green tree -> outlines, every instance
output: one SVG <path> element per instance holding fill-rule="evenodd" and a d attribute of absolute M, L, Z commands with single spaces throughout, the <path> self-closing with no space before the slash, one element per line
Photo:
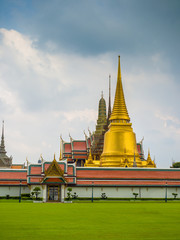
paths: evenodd
<path fill-rule="evenodd" d="M 33 197 L 35 194 L 36 197 L 36 201 L 38 197 L 38 196 L 41 192 L 41 191 L 40 187 L 35 187 L 32 192 L 33 193 L 31 193 Z"/>
<path fill-rule="evenodd" d="M 102 199 L 107 199 L 106 193 L 102 193 L 101 196 Z"/>
<path fill-rule="evenodd" d="M 133 194 L 135 198 L 136 199 L 138 195 L 138 193 L 133 193 Z"/>
<path fill-rule="evenodd" d="M 67 196 L 68 200 L 70 200 L 72 196 L 71 197 L 72 188 L 69 187 L 67 190 L 68 192 L 67 191 Z"/>
<path fill-rule="evenodd" d="M 178 194 L 177 193 L 173 193 L 172 194 L 174 197 L 175 200 Z"/>
<path fill-rule="evenodd" d="M 176 162 L 172 164 L 172 168 L 180 168 L 180 162 Z"/>

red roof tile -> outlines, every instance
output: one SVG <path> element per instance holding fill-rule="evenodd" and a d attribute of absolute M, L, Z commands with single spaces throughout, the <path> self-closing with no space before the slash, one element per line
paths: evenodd
<path fill-rule="evenodd" d="M 47 170 L 50 165 L 50 163 L 45 163 L 44 166 L 45 172 Z"/>
<path fill-rule="evenodd" d="M 138 153 L 141 153 L 141 149 L 139 144 L 137 144 L 137 147 Z"/>
<path fill-rule="evenodd" d="M 55 182 L 64 183 L 62 179 L 58 178 L 48 178 L 48 180 L 47 178 L 45 182 Z"/>
<path fill-rule="evenodd" d="M 68 183 L 74 183 L 74 178 L 68 178 L 66 179 Z"/>
<path fill-rule="evenodd" d="M 12 164 L 11 169 L 23 169 L 23 165 L 13 165 Z"/>
<path fill-rule="evenodd" d="M 82 151 L 87 151 L 86 141 L 73 141 L 73 150 L 80 150 L 78 151 L 82 150 L 80 151 L 84 150 Z"/>
<path fill-rule="evenodd" d="M 73 171 L 74 167 L 72 166 L 68 166 L 68 170 L 67 174 L 69 175 L 73 175 Z"/>
<path fill-rule="evenodd" d="M 41 166 L 30 166 L 30 174 L 39 175 L 41 174 L 42 168 Z"/>
<path fill-rule="evenodd" d="M 35 177 L 37 178 L 31 177 L 30 180 L 30 182 L 35 183 L 35 182 L 40 183 L 43 178 L 41 177 Z"/>
<path fill-rule="evenodd" d="M 72 149 L 71 148 L 71 143 L 64 143 L 64 153 L 71 153 Z"/>
<path fill-rule="evenodd" d="M 20 185 L 20 181 L 19 180 L 13 181 L 14 180 L 8 181 L 7 180 L 5 181 L 0 180 L 0 185 Z M 21 180 L 21 185 L 24 186 L 22 185 L 27 185 L 27 181 L 23 181 L 23 183 Z"/>

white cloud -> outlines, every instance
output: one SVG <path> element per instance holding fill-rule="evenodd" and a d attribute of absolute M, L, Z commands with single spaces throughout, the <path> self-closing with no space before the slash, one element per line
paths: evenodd
<path fill-rule="evenodd" d="M 96 111 L 93 109 L 84 109 L 86 110 L 78 111 L 65 112 L 63 114 L 65 118 L 66 119 L 70 122 L 71 122 L 75 119 L 79 119 L 81 121 L 86 121 L 87 123 L 91 122 L 95 122 L 97 118 L 97 111 Z"/>
<path fill-rule="evenodd" d="M 54 54 L 38 49 L 36 44 L 37 40 L 24 35 L 14 30 L 0 29 L 1 38 L 0 51 L 0 61 L 1 65 L 0 80 L 0 118 L 5 120 L 5 127 L 6 133 L 5 137 L 8 154 L 14 156 L 14 162 L 24 162 L 27 155 L 30 161 L 36 162 L 42 152 L 45 159 L 52 160 L 55 151 L 57 156 L 59 153 L 59 137 L 62 133 L 64 140 L 69 141 L 69 132 L 74 139 L 84 139 L 83 131 L 89 128 L 94 132 L 97 116 L 98 102 L 100 97 L 101 89 L 105 91 L 105 97 L 107 100 L 108 90 L 108 74 L 112 73 L 112 99 L 114 96 L 117 72 L 117 53 L 109 53 L 102 55 L 91 57 L 85 57 L 73 54 L 58 53 Z M 180 117 L 175 109 L 178 109 L 179 89 L 171 72 L 163 71 L 170 68 L 168 61 L 163 61 L 163 56 L 159 53 L 156 55 L 132 59 L 128 56 L 121 56 L 122 74 L 126 101 L 128 109 L 138 141 L 145 136 L 144 146 L 146 155 L 149 146 L 153 155 L 157 156 L 155 157 L 159 167 L 169 167 L 172 156 L 177 161 L 179 157 L 179 145 L 180 137 L 179 131 Z M 54 43 L 48 43 L 48 47 L 55 48 Z"/>

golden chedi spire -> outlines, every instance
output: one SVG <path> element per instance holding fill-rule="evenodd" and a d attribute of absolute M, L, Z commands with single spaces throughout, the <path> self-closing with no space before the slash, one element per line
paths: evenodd
<path fill-rule="evenodd" d="M 88 158 L 86 161 L 84 166 L 88 166 L 89 167 L 94 166 L 94 162 L 92 157 L 91 148 L 90 149 L 90 150 Z"/>
<path fill-rule="evenodd" d="M 122 82 L 121 72 L 120 61 L 120 55 L 119 57 L 118 66 L 118 70 L 117 81 L 115 97 L 114 102 L 112 113 L 110 118 L 110 122 L 112 120 L 116 120 L 120 119 L 123 120 L 127 120 L 129 122 L 130 120 L 127 109 L 125 101 L 123 89 Z"/>
<path fill-rule="evenodd" d="M 104 146 L 100 161 L 102 167 L 127 167 L 127 162 L 129 167 L 133 167 L 134 159 L 135 157 L 137 167 L 142 167 L 142 163 L 139 157 L 139 154 L 137 150 L 136 137 L 131 126 L 130 120 L 127 109 L 125 101 L 122 83 L 121 71 L 120 64 L 120 57 L 119 55 L 117 81 L 116 90 L 113 108 L 110 120 L 109 130 L 106 132 L 104 140 Z M 123 150 L 126 149 L 126 151 Z"/>
<path fill-rule="evenodd" d="M 150 150 L 148 148 L 148 155 L 146 163 L 147 164 L 146 167 L 152 168 L 156 168 L 156 164 L 154 162 L 151 158 L 150 154 Z"/>

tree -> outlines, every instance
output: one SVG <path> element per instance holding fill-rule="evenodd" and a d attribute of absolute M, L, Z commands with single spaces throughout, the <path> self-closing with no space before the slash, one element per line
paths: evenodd
<path fill-rule="evenodd" d="M 31 194 L 33 195 L 31 196 L 35 195 L 36 197 L 36 201 L 38 197 L 38 195 L 39 195 L 41 191 L 40 187 L 35 187 L 32 192 Z"/>
<path fill-rule="evenodd" d="M 177 193 L 173 193 L 172 194 L 174 197 L 175 200 L 178 194 Z"/>
<path fill-rule="evenodd" d="M 107 199 L 106 193 L 102 193 L 101 196 L 102 199 Z"/>
<path fill-rule="evenodd" d="M 66 190 L 69 191 L 67 193 L 67 197 L 69 201 L 71 198 L 72 187 L 71 189 L 70 187 Z"/>
<path fill-rule="evenodd" d="M 133 193 L 133 194 L 135 198 L 136 199 L 138 195 L 138 193 Z"/>
<path fill-rule="evenodd" d="M 78 197 L 78 196 L 75 191 L 74 194 L 72 196 L 73 199 L 77 199 Z"/>
<path fill-rule="evenodd" d="M 176 162 L 172 164 L 172 168 L 180 168 L 180 162 Z"/>

